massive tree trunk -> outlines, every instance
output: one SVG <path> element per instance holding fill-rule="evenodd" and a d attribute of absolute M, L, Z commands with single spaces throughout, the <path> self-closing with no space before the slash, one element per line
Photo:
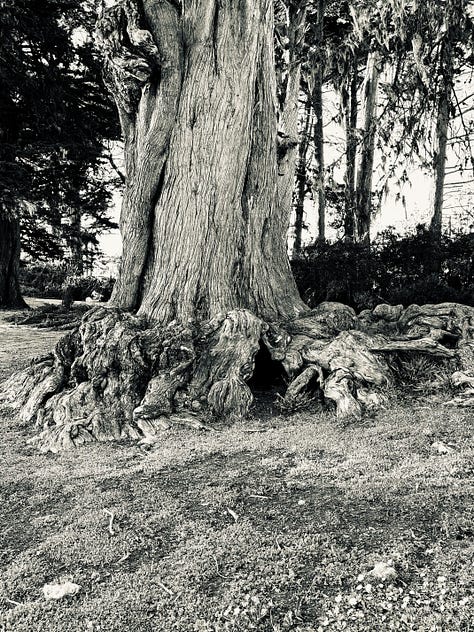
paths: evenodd
<path fill-rule="evenodd" d="M 204 430 L 215 414 L 226 419 L 247 414 L 254 399 L 248 383 L 255 370 L 269 370 L 268 358 L 279 364 L 291 382 L 284 400 L 291 403 L 307 391 L 333 402 L 339 415 L 356 417 L 383 399 L 379 391 L 395 380 L 387 354 L 414 351 L 450 357 L 455 354 L 441 343 L 473 337 L 474 309 L 448 305 L 435 308 L 388 311 L 389 328 L 398 328 L 395 336 L 387 337 L 376 329 L 378 313 L 370 314 L 368 331 L 359 331 L 364 324 L 349 307 L 326 303 L 309 312 L 300 299 L 289 269 L 286 251 L 287 215 L 277 203 L 277 148 L 271 0 L 187 3 L 181 10 L 175 2 L 145 0 L 139 6 L 127 0 L 103 14 L 100 32 L 111 87 L 119 107 L 126 140 L 127 180 L 122 219 L 124 254 L 120 275 L 111 305 L 89 310 L 78 327 L 61 340 L 51 355 L 32 362 L 27 370 L 15 375 L 0 389 L 0 397 L 19 411 L 22 422 L 34 424 L 40 432 L 34 440 L 40 449 L 55 451 L 97 440 L 128 437 L 155 442 L 161 431 L 178 422 Z M 473 360 L 470 341 L 463 349 L 463 357 Z M 467 372 L 459 383 L 471 378 Z"/>
<path fill-rule="evenodd" d="M 236 307 L 244 307 L 267 319 L 288 318 L 303 309 L 287 261 L 285 239 L 288 217 L 280 215 L 275 192 L 276 174 L 275 76 L 273 68 L 272 12 L 270 0 L 254 0 L 223 5 L 215 0 L 191 4 L 181 11 L 173 2 L 142 1 L 141 14 L 131 0 L 108 11 L 102 20 L 102 46 L 106 53 L 109 83 L 118 103 L 125 139 L 127 178 L 121 221 L 124 249 L 120 273 L 111 303 L 165 323 L 173 320 L 206 319 Z"/>
<path fill-rule="evenodd" d="M 363 137 L 360 152 L 360 162 L 357 177 L 356 204 L 356 236 L 359 243 L 370 244 L 371 206 L 375 143 L 377 124 L 377 113 L 378 91 L 380 72 L 380 61 L 377 52 L 371 52 L 367 57 L 366 74 L 363 89 Z"/>
<path fill-rule="evenodd" d="M 18 219 L 3 217 L 0 213 L 0 309 L 19 309 L 27 307 L 21 295 L 19 281 L 20 249 L 20 229 Z"/>

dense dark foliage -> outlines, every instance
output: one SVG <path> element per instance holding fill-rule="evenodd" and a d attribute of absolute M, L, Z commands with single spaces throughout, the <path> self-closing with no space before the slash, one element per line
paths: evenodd
<path fill-rule="evenodd" d="M 23 294 L 28 297 L 63 299 L 66 287 L 71 288 L 72 300 L 84 300 L 89 297 L 94 297 L 104 301 L 109 299 L 112 291 L 114 280 L 110 278 L 91 276 L 70 276 L 67 264 L 59 265 L 45 264 L 24 265 L 20 270 L 20 281 Z"/>
<path fill-rule="evenodd" d="M 376 239 L 370 248 L 357 244 L 340 241 L 331 244 L 327 242 L 314 244 L 307 247 L 302 257 L 292 263 L 299 289 L 305 301 L 312 307 L 324 300 L 344 302 L 359 310 L 372 307 L 381 302 L 408 305 L 452 301 L 474 305 L 474 234 L 443 237 L 440 250 L 441 269 L 439 273 L 432 273 L 433 236 L 420 226 L 416 234 L 402 237 L 392 230 L 387 230 Z"/>
<path fill-rule="evenodd" d="M 291 263 L 299 289 L 304 299 L 312 307 L 323 301 L 339 301 L 350 305 L 359 310 L 371 308 L 382 302 L 407 305 L 451 301 L 474 305 L 474 234 L 461 234 L 443 238 L 440 252 L 442 265 L 440 274 L 431 272 L 432 236 L 427 229 L 420 227 L 415 234 L 402 237 L 390 228 L 380 234 L 369 249 L 360 244 L 344 241 L 317 243 L 308 246 L 301 257 Z M 62 298 L 66 284 L 72 283 L 74 300 L 82 300 L 94 294 L 104 300 L 109 300 L 115 279 L 90 276 L 70 277 L 68 265 L 28 264 L 21 267 L 20 276 L 22 289 L 25 295 L 46 298 Z"/>
<path fill-rule="evenodd" d="M 34 258 L 49 259 L 63 255 L 64 247 L 72 248 L 78 239 L 83 244 L 94 243 L 96 232 L 113 225 L 108 216 L 112 182 L 105 177 L 104 139 L 118 138 L 119 130 L 114 106 L 102 83 L 100 64 L 95 52 L 91 35 L 96 17 L 95 3 L 88 0 L 11 0 L 0 2 L 0 213 L 20 216 L 22 229 L 22 250 Z M 87 231 L 80 221 L 87 216 Z"/>

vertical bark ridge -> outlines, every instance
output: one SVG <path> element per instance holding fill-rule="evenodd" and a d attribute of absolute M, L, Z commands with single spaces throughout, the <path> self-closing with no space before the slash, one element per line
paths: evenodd
<path fill-rule="evenodd" d="M 274 71 L 274 50 L 272 29 L 264 28 L 259 71 L 257 75 L 258 101 L 254 110 L 253 128 L 254 132 L 246 192 L 247 201 L 253 228 L 249 231 L 248 254 L 245 264 L 249 280 L 250 293 L 248 306 L 266 320 L 271 321 L 294 318 L 298 313 L 304 311 L 306 307 L 299 297 L 295 282 L 290 268 L 287 253 L 287 236 L 290 208 L 283 210 L 279 203 L 279 199 L 275 184 L 277 180 L 277 163 L 272 158 L 277 144 L 275 120 L 276 116 L 276 89 Z M 265 19 L 273 21 L 272 6 L 270 6 Z"/>
<path fill-rule="evenodd" d="M 120 222 L 124 245 L 120 274 L 110 302 L 125 309 L 137 308 L 150 237 L 152 215 L 161 173 L 167 157 L 168 148 L 180 91 L 182 58 L 179 18 L 176 8 L 168 2 L 155 2 L 145 0 L 139 5 L 133 0 L 126 0 L 105 13 L 98 25 L 98 40 L 106 59 L 105 70 L 108 84 L 115 97 L 120 114 L 125 144 L 126 184 Z M 146 23 L 149 30 L 142 28 L 142 23 Z"/>

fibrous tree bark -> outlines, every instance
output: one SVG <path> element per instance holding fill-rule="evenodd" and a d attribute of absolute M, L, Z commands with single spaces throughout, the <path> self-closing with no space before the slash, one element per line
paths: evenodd
<path fill-rule="evenodd" d="M 273 69 L 272 11 L 269 1 L 257 0 L 227 4 L 212 0 L 180 7 L 173 2 L 125 1 L 104 14 L 99 30 L 110 85 L 117 102 L 125 135 L 127 179 L 121 222 L 124 248 L 121 270 L 111 302 L 123 309 L 139 309 L 139 313 L 166 323 L 171 320 L 206 319 L 234 307 L 246 307 L 266 318 L 287 317 L 302 309 L 286 258 L 284 236 L 287 218 L 279 216 L 275 190 L 276 176 L 275 76 Z"/>

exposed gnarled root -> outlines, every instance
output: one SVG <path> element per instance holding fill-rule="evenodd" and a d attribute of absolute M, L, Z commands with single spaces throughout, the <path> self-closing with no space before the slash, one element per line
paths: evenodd
<path fill-rule="evenodd" d="M 106 440 L 124 437 L 140 438 L 153 436 L 177 422 L 198 429 L 207 428 L 200 418 L 200 411 L 208 409 L 218 414 L 246 415 L 254 398 L 246 382 L 253 373 L 254 360 L 266 324 L 246 310 L 234 310 L 198 328 L 171 322 L 166 328 L 158 328 L 137 317 L 112 308 L 98 308 L 87 313 L 76 331 L 59 341 L 53 354 L 32 364 L 27 370 L 11 378 L 4 387 L 3 400 L 16 405 L 23 421 L 34 424 L 42 430 L 34 442 L 40 449 L 55 451 L 68 449 L 92 440 Z"/>
<path fill-rule="evenodd" d="M 183 324 L 175 322 L 161 328 L 140 318 L 113 308 L 93 308 L 84 317 L 79 328 L 59 341 L 53 354 L 33 362 L 31 366 L 5 383 L 0 397 L 18 409 L 22 421 L 36 425 L 41 431 L 34 442 L 41 449 L 54 451 L 71 448 L 90 441 L 127 437 L 152 440 L 163 430 L 179 423 L 198 429 L 208 429 L 203 415 L 245 416 L 252 405 L 253 395 L 247 383 L 254 371 L 255 357 L 263 343 L 274 361 L 280 362 L 291 380 L 282 403 L 287 411 L 292 403 L 315 395 L 334 402 L 338 416 L 359 418 L 365 410 L 383 405 L 386 391 L 397 382 L 392 363 L 395 354 L 420 353 L 457 360 L 461 373 L 453 375 L 452 382 L 458 388 L 468 388 L 450 403 L 458 405 L 474 405 L 473 338 L 474 308 L 452 304 L 407 308 L 377 309 L 358 319 L 351 307 L 323 304 L 316 309 L 288 323 L 268 324 L 245 309 L 232 310 L 205 323 Z"/>
<path fill-rule="evenodd" d="M 289 375 L 296 375 L 288 390 L 288 403 L 294 396 L 294 391 L 303 392 L 311 378 L 319 371 L 319 384 L 325 398 L 334 402 L 339 417 L 360 417 L 366 409 L 379 407 L 386 399 L 385 392 L 396 380 L 389 358 L 400 354 L 424 354 L 436 357 L 456 360 L 465 371 L 464 375 L 471 375 L 474 368 L 474 308 L 462 305 L 447 303 L 442 305 L 411 306 L 405 310 L 400 306 L 380 305 L 372 311 L 366 310 L 359 320 L 350 308 L 333 304 L 322 304 L 318 309 L 288 324 L 285 328 L 294 335 L 286 347 L 287 356 L 283 363 Z M 453 377 L 453 384 L 472 387 L 451 401 L 452 405 L 474 405 L 472 385 L 469 379 L 457 380 Z"/>
<path fill-rule="evenodd" d="M 209 336 L 197 364 L 190 390 L 197 393 L 208 391 L 207 401 L 212 410 L 219 414 L 235 414 L 242 416 L 247 414 L 253 401 L 253 396 L 246 382 L 253 374 L 255 356 L 258 351 L 262 334 L 267 328 L 264 322 L 246 310 L 234 310 L 227 315 L 218 329 Z"/>

